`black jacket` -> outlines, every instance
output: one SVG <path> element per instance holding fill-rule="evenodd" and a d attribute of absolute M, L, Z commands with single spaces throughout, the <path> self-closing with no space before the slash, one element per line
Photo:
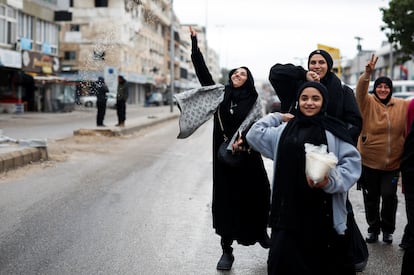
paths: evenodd
<path fill-rule="evenodd" d="M 97 101 L 100 102 L 106 102 L 107 98 L 107 93 L 109 93 L 108 87 L 107 87 L 105 83 L 101 81 L 97 81 L 96 86 L 96 91 Z"/>
<path fill-rule="evenodd" d="M 337 118 L 345 123 L 356 145 L 358 137 L 362 129 L 362 117 L 352 89 L 346 85 L 342 85 L 338 77 L 333 72 L 329 72 L 321 81 L 327 88 L 329 92 L 328 106 L 327 113 L 332 116 Z M 280 64 L 276 64 L 270 69 L 269 80 L 281 101 L 281 112 L 292 112 L 295 103 L 296 94 L 299 88 L 306 80 L 306 75 L 307 71 L 302 67 L 291 64 Z"/>

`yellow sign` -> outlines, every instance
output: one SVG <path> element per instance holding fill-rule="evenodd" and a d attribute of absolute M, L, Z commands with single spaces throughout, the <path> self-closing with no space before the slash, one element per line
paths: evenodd
<path fill-rule="evenodd" d="M 326 51 L 332 56 L 333 60 L 335 60 L 339 61 L 341 59 L 340 56 L 340 49 L 320 44 L 317 44 L 317 48 L 320 49 L 322 49 Z"/>
<path fill-rule="evenodd" d="M 331 56 L 334 62 L 334 67 L 336 67 L 338 69 L 337 73 L 340 78 L 341 76 L 341 65 L 340 49 L 321 44 L 317 44 L 317 48 L 320 49 L 327 51 Z"/>

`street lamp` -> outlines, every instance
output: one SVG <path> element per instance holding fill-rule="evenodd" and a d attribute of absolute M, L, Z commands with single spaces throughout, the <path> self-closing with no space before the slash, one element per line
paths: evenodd
<path fill-rule="evenodd" d="M 170 96 L 169 94 L 170 100 L 170 112 L 173 112 L 173 104 L 174 84 L 174 29 L 173 25 L 174 19 L 173 4 L 173 0 L 171 0 L 170 7 L 170 80 Z"/>
<path fill-rule="evenodd" d="M 362 47 L 360 43 L 361 40 L 363 40 L 363 38 L 358 36 L 353 37 L 357 40 L 357 52 L 358 50 L 357 57 L 357 69 L 356 76 L 357 80 L 359 78 L 360 64 L 360 53 L 362 49 Z"/>

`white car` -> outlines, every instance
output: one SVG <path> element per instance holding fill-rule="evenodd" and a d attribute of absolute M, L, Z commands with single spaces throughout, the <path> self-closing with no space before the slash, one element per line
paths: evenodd
<path fill-rule="evenodd" d="M 79 101 L 82 106 L 89 107 L 96 107 L 97 97 L 94 95 L 90 95 L 92 96 L 81 96 L 79 100 Z M 112 93 L 108 93 L 107 96 L 107 107 L 110 108 L 116 108 L 116 94 Z"/>
<path fill-rule="evenodd" d="M 394 91 L 392 95 L 394 97 L 401 98 L 407 100 L 412 100 L 414 97 L 414 92 L 398 92 L 394 93 Z"/>

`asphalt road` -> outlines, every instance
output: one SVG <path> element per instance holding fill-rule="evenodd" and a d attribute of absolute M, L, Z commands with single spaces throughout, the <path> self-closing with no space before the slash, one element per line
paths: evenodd
<path fill-rule="evenodd" d="M 14 176 L 2 176 L 0 186 L 0 274 L 221 274 L 214 269 L 220 254 L 219 239 L 211 227 L 211 126 L 210 121 L 187 140 L 177 140 L 178 122 L 173 120 L 125 137 L 104 139 L 96 143 L 60 146 L 69 156 L 63 161 L 51 162 L 47 165 L 41 164 Z M 389 275 L 399 275 L 403 251 L 398 247 L 406 221 L 404 200 L 399 187 L 399 200 L 397 216 L 397 227 L 392 245 L 386 245 L 381 242 L 369 245 L 370 257 L 367 268 L 362 274 Z M 266 275 L 266 264 L 267 252 L 258 245 L 247 247 L 235 245 L 234 253 L 236 258 L 232 271 L 226 274 Z M 55 116 L 66 120 L 49 119 L 48 125 L 60 125 L 61 133 L 71 134 L 74 129 L 86 125 L 94 126 L 95 113 L 91 110 L 82 110 L 77 114 L 64 114 Z M 350 195 L 358 225 L 365 236 L 366 230 L 362 193 L 352 188 Z M 43 123 L 47 119 L 14 117 L 20 127 L 26 125 L 26 132 L 46 133 L 52 129 Z M 137 111 L 146 116 L 152 116 L 163 110 L 155 107 L 149 109 L 143 108 Z M 270 179 L 272 174 L 271 160 L 264 160 Z M 115 117 L 109 115 L 106 121 L 116 123 Z M 10 130 L 19 127 L 8 126 Z M 40 123 L 39 129 L 34 125 Z"/>

